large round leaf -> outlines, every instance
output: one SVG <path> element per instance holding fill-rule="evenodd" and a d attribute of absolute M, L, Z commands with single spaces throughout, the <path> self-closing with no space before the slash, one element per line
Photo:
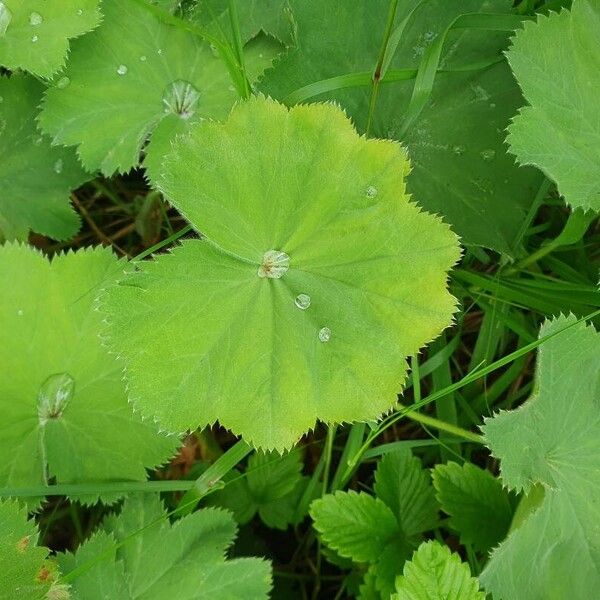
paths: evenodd
<path fill-rule="evenodd" d="M 415 352 L 450 323 L 456 302 L 446 289 L 447 272 L 460 255 L 456 236 L 438 218 L 422 212 L 406 197 L 404 179 L 410 167 L 403 148 L 395 142 L 360 138 L 343 112 L 331 103 L 288 109 L 270 100 L 257 98 L 238 106 L 225 124 L 202 123 L 175 144 L 158 184 L 171 201 L 208 239 L 187 241 L 168 255 L 143 265 L 106 294 L 105 306 L 109 319 L 109 337 L 125 362 L 132 400 L 144 414 L 155 416 L 166 429 L 179 430 L 219 421 L 259 447 L 280 449 L 289 446 L 319 419 L 329 422 L 375 419 L 394 405 L 406 371 L 406 356 Z"/>

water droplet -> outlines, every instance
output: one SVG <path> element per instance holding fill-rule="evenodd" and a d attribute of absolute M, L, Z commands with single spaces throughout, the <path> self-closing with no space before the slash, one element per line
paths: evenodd
<path fill-rule="evenodd" d="M 127 74 L 128 70 L 127 66 L 122 64 L 120 65 L 119 65 L 117 69 L 117 73 L 122 76 L 126 74 Z"/>
<path fill-rule="evenodd" d="M 18 309 L 20 310 L 17 310 L 17 315 L 19 316 L 23 316 L 24 312 L 22 309 Z"/>
<path fill-rule="evenodd" d="M 288 271 L 290 258 L 285 252 L 274 250 L 268 250 L 263 256 L 262 264 L 260 266 L 258 270 L 258 276 L 262 278 L 270 278 L 279 279 Z"/>
<path fill-rule="evenodd" d="M 489 107 L 492 109 L 496 108 L 496 103 L 491 103 L 490 102 Z"/>
<path fill-rule="evenodd" d="M 191 84 L 183 80 L 176 80 L 166 87 L 163 94 L 163 103 L 165 112 L 174 114 L 179 116 L 183 119 L 188 119 L 195 113 L 200 95 L 196 88 Z"/>
<path fill-rule="evenodd" d="M 465 153 L 466 149 L 463 145 L 454 145 L 452 149 L 453 152 L 458 155 L 461 155 Z"/>
<path fill-rule="evenodd" d="M 161 50 L 163 49 L 158 49 L 157 52 L 157 54 L 161 55 L 163 51 Z"/>
<path fill-rule="evenodd" d="M 145 62 L 147 59 L 148 58 L 144 55 L 143 55 L 138 59 L 142 62 Z"/>
<path fill-rule="evenodd" d="M 57 88 L 62 89 L 66 88 L 70 83 L 70 79 L 68 77 L 64 76 L 57 81 L 56 86 Z"/>
<path fill-rule="evenodd" d="M 377 196 L 378 192 L 377 188 L 376 188 L 373 186 L 368 186 L 366 190 L 366 196 L 369 198 L 374 198 Z"/>
<path fill-rule="evenodd" d="M 303 293 L 298 295 L 295 299 L 295 306 L 302 310 L 306 310 L 310 306 L 311 302 L 311 299 L 309 295 Z"/>
<path fill-rule="evenodd" d="M 328 327 L 324 327 L 319 330 L 318 335 L 319 340 L 324 343 L 330 341 L 331 337 L 331 331 Z"/>
<path fill-rule="evenodd" d="M 46 379 L 39 389 L 37 401 L 38 416 L 40 425 L 45 425 L 49 420 L 60 418 L 74 395 L 75 383 L 73 378 L 69 373 L 63 372 L 51 375 Z"/>
<path fill-rule="evenodd" d="M 0 1 L 0 36 L 4 35 L 12 19 L 12 14 L 3 2 Z"/>
<path fill-rule="evenodd" d="M 54 164 L 54 169 L 55 173 L 60 174 L 62 173 L 63 167 L 63 161 L 62 159 L 58 159 Z"/>
<path fill-rule="evenodd" d="M 78 9 L 76 12 L 77 17 L 78 16 L 82 16 L 83 12 L 83 10 L 82 9 Z"/>
<path fill-rule="evenodd" d="M 234 92 L 236 91 L 236 89 L 234 85 L 229 85 L 228 88 L 229 91 Z"/>
<path fill-rule="evenodd" d="M 435 40 L 436 35 L 433 31 L 428 31 L 423 34 L 423 37 L 426 42 L 431 42 L 434 38 Z"/>
<path fill-rule="evenodd" d="M 37 35 L 33 35 L 35 36 L 32 36 L 31 41 L 34 43 L 38 41 L 39 37 Z"/>
<path fill-rule="evenodd" d="M 487 161 L 489 161 L 493 159 L 494 158 L 496 153 L 493 149 L 486 149 L 480 153 L 483 159 Z"/>
<path fill-rule="evenodd" d="M 43 22 L 43 18 L 42 15 L 36 12 L 32 12 L 29 17 L 29 21 L 30 25 L 34 26 L 38 26 Z"/>

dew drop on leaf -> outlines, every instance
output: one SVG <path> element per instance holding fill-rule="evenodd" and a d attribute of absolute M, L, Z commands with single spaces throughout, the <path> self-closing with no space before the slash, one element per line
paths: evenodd
<path fill-rule="evenodd" d="M 72 376 L 66 372 L 61 372 L 49 376 L 40 387 L 37 402 L 38 416 L 40 424 L 45 425 L 48 420 L 59 418 L 63 413 L 73 396 L 75 387 L 75 382 Z"/>
<path fill-rule="evenodd" d="M 302 310 L 306 310 L 310 306 L 311 302 L 311 299 L 309 295 L 303 293 L 298 295 L 295 299 L 295 306 Z"/>
<path fill-rule="evenodd" d="M 127 66 L 122 64 L 120 65 L 119 65 L 117 69 L 117 73 L 122 76 L 126 74 L 127 74 L 128 70 Z"/>
<path fill-rule="evenodd" d="M 29 17 L 29 21 L 30 25 L 34 26 L 38 26 L 43 22 L 43 18 L 42 15 L 36 12 L 32 12 Z"/>
<path fill-rule="evenodd" d="M 83 10 L 82 9 L 78 9 L 76 12 L 77 17 L 78 16 L 82 16 L 83 12 Z"/>
<path fill-rule="evenodd" d="M 38 41 L 39 37 L 37 35 L 33 35 L 35 36 L 32 36 L 31 41 L 34 43 Z"/>
<path fill-rule="evenodd" d="M 480 153 L 483 159 L 487 161 L 488 161 L 492 160 L 495 156 L 495 151 L 492 149 L 489 149 L 485 150 Z"/>
<path fill-rule="evenodd" d="M 330 341 L 331 337 L 331 331 L 328 327 L 324 327 L 319 330 L 318 335 L 319 340 L 324 343 Z"/>
<path fill-rule="evenodd" d="M 260 266 L 258 270 L 258 276 L 262 278 L 270 278 L 279 279 L 288 271 L 290 258 L 285 252 L 274 250 L 268 250 L 263 256 L 262 264 Z"/>
<path fill-rule="evenodd" d="M 452 149 L 453 153 L 457 155 L 461 155 L 465 153 L 466 149 L 464 146 L 460 145 L 455 145 Z"/>
<path fill-rule="evenodd" d="M 177 115 L 183 119 L 188 119 L 195 113 L 200 95 L 197 89 L 191 84 L 183 80 L 176 80 L 165 88 L 162 98 L 165 112 Z"/>
<path fill-rule="evenodd" d="M 56 86 L 57 88 L 62 89 L 66 88 L 70 83 L 70 79 L 68 77 L 64 76 L 65 77 L 62 77 L 57 81 Z"/>
<path fill-rule="evenodd" d="M 4 36 L 12 19 L 12 14 L 3 2 L 0 1 L 0 36 Z"/>
<path fill-rule="evenodd" d="M 22 309 L 18 309 L 20 310 L 17 310 L 17 315 L 19 316 L 23 316 L 24 313 Z"/>
<path fill-rule="evenodd" d="M 143 55 L 138 59 L 142 62 L 145 62 L 147 59 L 148 58 L 144 55 Z"/>
<path fill-rule="evenodd" d="M 54 168 L 55 173 L 59 174 L 62 173 L 63 167 L 63 161 L 62 159 L 58 159 L 54 164 L 53 170 Z"/>
<path fill-rule="evenodd" d="M 366 190 L 366 196 L 369 198 L 374 198 L 377 196 L 378 192 L 378 190 L 373 186 L 369 186 Z"/>

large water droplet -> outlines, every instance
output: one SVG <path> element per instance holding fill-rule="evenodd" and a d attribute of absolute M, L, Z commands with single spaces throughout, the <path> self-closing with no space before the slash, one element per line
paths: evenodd
<path fill-rule="evenodd" d="M 75 386 L 75 382 L 73 378 L 69 373 L 61 372 L 49 376 L 40 387 L 37 400 L 38 417 L 41 425 L 45 425 L 49 420 L 60 418 L 74 394 Z"/>
<path fill-rule="evenodd" d="M 122 76 L 127 74 L 128 70 L 128 68 L 126 65 L 122 64 L 120 65 L 119 65 L 117 69 L 117 73 Z"/>
<path fill-rule="evenodd" d="M 12 19 L 12 14 L 10 11 L 2 1 L 0 1 L 0 36 L 5 35 L 7 29 Z"/>
<path fill-rule="evenodd" d="M 57 81 L 56 86 L 57 88 L 62 89 L 66 88 L 70 83 L 70 79 L 68 77 L 64 76 Z"/>
<path fill-rule="evenodd" d="M 258 276 L 262 278 L 272 278 L 276 279 L 280 278 L 288 271 L 289 267 L 290 258 L 285 252 L 274 250 L 268 250 L 263 256 L 262 264 L 260 266 L 258 270 Z"/>
<path fill-rule="evenodd" d="M 303 293 L 298 295 L 295 299 L 295 306 L 302 310 L 306 310 L 310 306 L 311 302 L 311 299 L 309 295 Z"/>
<path fill-rule="evenodd" d="M 371 199 L 376 197 L 378 193 L 378 189 L 373 186 L 369 186 L 366 190 L 366 196 Z"/>
<path fill-rule="evenodd" d="M 494 158 L 496 153 L 493 149 L 486 149 L 480 153 L 483 159 L 487 161 L 489 161 L 493 159 Z"/>
<path fill-rule="evenodd" d="M 83 15 L 83 11 L 82 9 L 78 9 L 76 12 L 77 17 L 78 16 L 82 16 Z"/>
<path fill-rule="evenodd" d="M 324 343 L 330 341 L 331 337 L 331 331 L 328 327 L 324 327 L 319 330 L 318 335 L 319 340 Z"/>
<path fill-rule="evenodd" d="M 43 18 L 42 15 L 36 12 L 32 12 L 29 17 L 29 21 L 30 25 L 34 26 L 38 26 L 43 22 Z"/>
<path fill-rule="evenodd" d="M 191 84 L 183 80 L 176 80 L 166 87 L 163 94 L 163 103 L 165 112 L 174 114 L 179 116 L 183 119 L 188 119 L 195 113 L 200 95 L 196 88 Z"/>
<path fill-rule="evenodd" d="M 54 169 L 55 173 L 60 174 L 62 173 L 63 169 L 63 161 L 62 159 L 58 159 L 54 164 Z"/>

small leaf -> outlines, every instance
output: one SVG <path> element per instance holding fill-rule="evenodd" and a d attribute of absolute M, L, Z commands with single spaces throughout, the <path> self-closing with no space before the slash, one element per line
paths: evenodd
<path fill-rule="evenodd" d="M 414 554 L 411 561 L 405 564 L 403 575 L 398 577 L 396 584 L 397 593 L 392 596 L 393 600 L 485 600 L 485 594 L 479 590 L 479 585 L 476 579 L 472 577 L 468 565 L 462 562 L 459 556 L 440 544 L 436 541 L 423 542 Z"/>
<path fill-rule="evenodd" d="M 552 13 L 548 16 L 539 15 L 537 21 L 526 23 L 523 30 L 518 32 L 507 55 L 510 64 L 529 105 L 521 109 L 509 128 L 508 142 L 511 150 L 522 164 L 537 166 L 558 184 L 559 191 L 573 208 L 600 211 L 600 110 L 597 92 L 600 86 L 600 74 L 597 49 L 600 45 L 600 5 L 597 0 L 574 0 L 571 11 L 564 10 L 558 14 Z"/>
<path fill-rule="evenodd" d="M 456 302 L 446 289 L 447 272 L 460 255 L 456 236 L 437 218 L 422 212 L 404 195 L 404 177 L 409 167 L 402 147 L 392 142 L 360 138 L 343 112 L 333 105 L 298 106 L 290 110 L 270 100 L 258 97 L 237 106 L 224 124 L 206 122 L 196 126 L 188 137 L 179 138 L 165 164 L 165 175 L 158 183 L 171 201 L 206 239 L 189 240 L 157 260 L 144 263 L 105 296 L 110 343 L 122 353 L 133 400 L 142 413 L 155 417 L 166 429 L 178 431 L 218 421 L 259 448 L 280 450 L 289 447 L 317 421 L 337 422 L 376 418 L 394 405 L 406 370 L 406 358 L 450 324 Z"/>
<path fill-rule="evenodd" d="M 69 192 L 90 178 L 81 168 L 72 150 L 50 146 L 50 140 L 38 131 L 35 121 L 44 87 L 32 77 L 14 74 L 9 78 L 0 75 L 0 177 L 3 187 L 0 197 L 0 239 L 26 239 L 30 230 L 61 240 L 71 237 L 78 231 L 80 224 L 79 218 L 69 203 Z"/>
<path fill-rule="evenodd" d="M 397 522 L 391 510 L 380 500 L 364 493 L 338 491 L 313 502 L 310 512 L 314 525 L 325 543 L 343 557 L 351 558 L 354 562 L 376 562 L 384 549 L 400 533 Z"/>
<path fill-rule="evenodd" d="M 51 76 L 64 65 L 69 47 L 69 40 L 85 33 L 97 26 L 101 18 L 97 0 L 1 0 L 0 5 L 0 64 L 12 70 L 19 69 L 27 70 L 38 76 L 47 78 Z"/>
<path fill-rule="evenodd" d="M 107 249 L 99 248 L 55 255 L 51 262 L 37 251 L 24 245 L 7 243 L 0 248 L 0 280 L 11 283 L 4 287 L 0 301 L 0 364 L 9 377 L 0 377 L 0 411 L 3 416 L 2 451 L 7 458 L 0 465 L 0 484 L 4 486 L 34 486 L 46 483 L 52 476 L 60 483 L 112 480 L 146 480 L 146 467 L 153 467 L 165 461 L 174 451 L 178 441 L 174 436 L 160 435 L 155 426 L 134 415 L 127 401 L 118 363 L 102 346 L 99 337 L 102 316 L 94 308 L 94 299 L 103 287 L 112 283 L 121 275 L 123 267 Z"/>
<path fill-rule="evenodd" d="M 461 544 L 471 544 L 479 551 L 486 552 L 503 540 L 507 533 L 511 523 L 513 512 L 509 496 L 502 486 L 501 482 L 486 470 L 481 469 L 470 463 L 465 462 L 462 466 L 452 462 L 445 465 L 437 465 L 433 472 L 433 480 L 437 493 L 437 497 L 444 511 L 451 516 L 449 525 L 460 534 Z"/>

